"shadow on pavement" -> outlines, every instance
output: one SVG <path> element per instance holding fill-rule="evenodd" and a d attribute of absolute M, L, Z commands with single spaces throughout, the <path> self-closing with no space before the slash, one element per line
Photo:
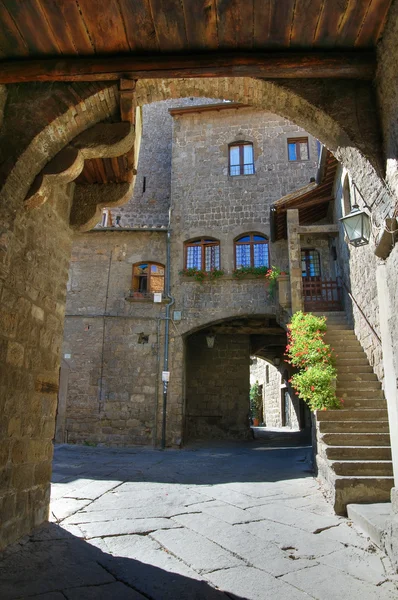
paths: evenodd
<path fill-rule="evenodd" d="M 136 482 L 174 483 L 199 486 L 232 483 L 259 483 L 283 481 L 308 477 L 313 473 L 312 464 L 312 448 L 299 443 L 293 447 L 283 444 L 285 438 L 281 437 L 279 447 L 275 448 L 275 443 L 264 443 L 256 440 L 249 442 L 227 442 L 197 443 L 189 445 L 182 450 L 167 449 L 163 451 L 140 447 L 132 448 L 114 448 L 62 445 L 55 448 L 52 483 L 68 483 L 80 478 L 95 480 L 114 480 Z"/>
<path fill-rule="evenodd" d="M 181 562 L 180 572 L 171 572 L 134 559 L 114 556 L 74 536 L 56 524 L 48 524 L 38 529 L 25 544 L 17 544 L 5 552 L 0 560 L 0 599 L 5 600 L 36 598 L 43 600 L 119 600 L 144 600 L 149 598 L 155 600 L 226 600 L 230 598 L 237 600 L 245 600 L 239 596 L 223 593 L 210 586 L 206 581 L 198 579 L 198 575 L 192 572 L 194 579 L 182 573 L 191 570 Z"/>

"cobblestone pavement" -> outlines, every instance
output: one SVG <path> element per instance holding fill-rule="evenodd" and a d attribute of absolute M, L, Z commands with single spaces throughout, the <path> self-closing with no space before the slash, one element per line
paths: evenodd
<path fill-rule="evenodd" d="M 272 448 L 259 442 L 196 447 L 184 450 L 115 449 L 61 446 L 55 451 L 51 512 L 53 521 L 5 552 L 0 563 L 0 599 L 7 600 L 22 598 L 39 598 L 43 600 L 186 600 L 266 600 L 303 600 L 313 598 L 320 600 L 390 600 L 398 598 L 395 576 L 391 574 L 388 559 L 345 519 L 334 515 L 310 472 L 310 447 Z"/>

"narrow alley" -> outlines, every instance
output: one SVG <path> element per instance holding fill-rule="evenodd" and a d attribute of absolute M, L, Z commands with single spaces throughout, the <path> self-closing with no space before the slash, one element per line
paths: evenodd
<path fill-rule="evenodd" d="M 162 452 L 143 448 L 116 449 L 60 445 L 55 451 L 50 522 L 5 551 L 0 564 L 0 599 L 5 600 L 36 598 L 44 600 L 185 600 L 217 599 L 252 600 L 300 600 L 309 599 L 392 600 L 397 597 L 396 579 L 385 556 L 345 518 L 336 516 L 324 497 L 311 471 L 311 448 L 307 446 L 271 447 L 260 440 L 246 443 L 223 443 Z"/>

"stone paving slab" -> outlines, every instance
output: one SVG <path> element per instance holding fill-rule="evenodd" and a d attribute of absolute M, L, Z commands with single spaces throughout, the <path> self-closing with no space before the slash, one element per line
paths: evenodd
<path fill-rule="evenodd" d="M 370 582 L 375 585 L 379 585 L 386 580 L 386 573 L 381 558 L 377 553 L 357 548 L 347 547 L 330 554 L 319 558 L 320 564 L 329 565 L 339 569 L 361 580 Z"/>
<path fill-rule="evenodd" d="M 296 527 L 270 521 L 260 521 L 242 526 L 236 526 L 238 531 L 248 532 L 263 541 L 275 544 L 282 549 L 290 550 L 290 554 L 296 558 L 307 558 L 320 557 L 338 550 L 341 548 L 341 543 L 337 540 L 329 540 L 321 537 L 321 535 L 315 535 L 301 530 Z"/>
<path fill-rule="evenodd" d="M 199 572 L 207 572 L 243 564 L 241 560 L 236 557 L 232 554 L 206 538 L 186 529 L 182 528 L 176 530 L 158 531 L 151 534 L 151 537 L 159 542 L 167 550 L 178 556 L 195 570 Z"/>
<path fill-rule="evenodd" d="M 303 592 L 286 583 L 252 567 L 234 568 L 213 573 L 208 576 L 209 580 L 218 587 L 226 592 L 233 594 L 233 599 L 237 595 L 248 600 L 309 600 L 314 596 L 310 596 Z"/>
<path fill-rule="evenodd" d="M 311 561 L 294 557 L 289 559 L 290 552 L 285 552 L 272 543 L 265 543 L 245 530 L 243 525 L 241 529 L 216 520 L 206 515 L 199 515 L 185 515 L 175 518 L 178 522 L 216 543 L 225 549 L 236 555 L 250 565 L 263 570 L 277 577 L 294 570 L 304 568 L 313 564 Z"/>
<path fill-rule="evenodd" d="M 145 600 L 145 597 L 123 583 L 117 582 L 100 586 L 83 587 L 67 590 L 65 591 L 65 595 L 61 597 L 65 600 L 66 595 L 67 600 Z"/>
<path fill-rule="evenodd" d="M 324 515 L 316 514 L 310 511 L 304 511 L 295 509 L 284 505 L 281 508 L 281 503 L 277 503 L 251 508 L 246 511 L 248 515 L 252 517 L 252 520 L 270 520 L 275 522 L 293 526 L 311 533 L 316 533 L 328 528 L 339 525 L 342 521 L 342 518 L 334 515 Z"/>
<path fill-rule="evenodd" d="M 10 548 L 0 558 L 0 599 L 85 600 L 119 600 L 263 600 L 290 600 L 371 599 L 390 600 L 398 598 L 397 577 L 392 574 L 388 559 L 345 519 L 335 516 L 323 497 L 317 482 L 309 473 L 308 448 L 273 449 L 258 442 L 197 447 L 193 450 L 159 452 L 148 449 L 112 449 L 63 446 L 55 449 L 54 490 L 52 508 L 56 522 L 37 529 L 33 535 Z"/>
<path fill-rule="evenodd" d="M 180 525 L 171 519 L 158 518 L 142 519 L 123 519 L 100 522 L 79 524 L 79 528 L 83 533 L 85 539 L 97 537 L 102 537 L 115 536 L 129 534 L 147 534 L 157 530 L 178 528 Z"/>
<path fill-rule="evenodd" d="M 338 599 L 363 600 L 397 600 L 397 594 L 391 595 L 390 591 L 386 590 L 379 586 L 371 585 L 363 581 L 329 565 L 317 565 L 309 569 L 288 574 L 282 577 L 282 581 L 290 584 L 307 593 L 317 600 L 334 600 Z"/>

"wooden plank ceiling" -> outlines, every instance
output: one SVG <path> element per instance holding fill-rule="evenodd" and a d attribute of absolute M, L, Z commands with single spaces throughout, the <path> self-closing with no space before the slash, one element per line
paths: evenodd
<path fill-rule="evenodd" d="M 187 53 L 223 51 L 371 49 L 375 47 L 384 27 L 391 0 L 0 0 L 0 58 L 84 57 L 98 55 Z"/>

